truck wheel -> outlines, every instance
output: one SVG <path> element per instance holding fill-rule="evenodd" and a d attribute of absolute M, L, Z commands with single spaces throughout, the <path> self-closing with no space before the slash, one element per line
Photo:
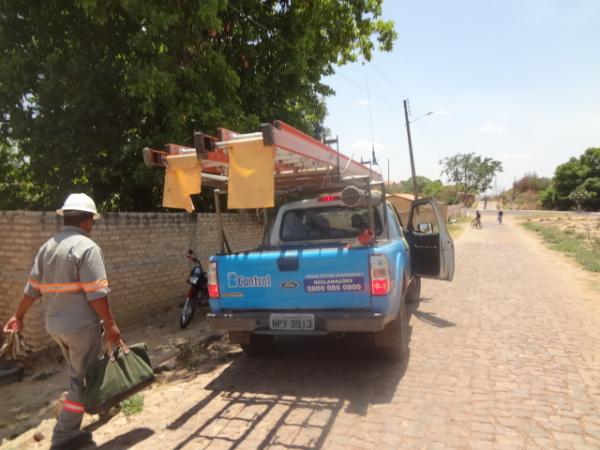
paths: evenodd
<path fill-rule="evenodd" d="M 241 344 L 243 351 L 249 356 L 254 357 L 259 356 L 266 353 L 271 349 L 274 339 L 274 335 L 252 334 L 250 336 L 250 344 Z"/>
<path fill-rule="evenodd" d="M 421 292 L 421 277 L 415 277 L 411 281 L 407 290 L 406 297 L 406 302 L 410 304 L 418 302 L 420 298 Z"/>
<path fill-rule="evenodd" d="M 392 322 L 388 323 L 382 331 L 376 332 L 374 336 L 375 340 L 375 345 L 384 358 L 396 361 L 402 361 L 408 355 L 408 325 L 404 298 L 404 294 L 400 304 L 398 314 Z"/>
<path fill-rule="evenodd" d="M 383 348 L 383 356 L 387 359 L 395 361 L 402 361 L 407 356 L 408 350 L 408 326 L 406 319 L 405 305 L 402 301 L 397 318 L 385 328 L 389 327 L 390 337 L 389 345 Z"/>

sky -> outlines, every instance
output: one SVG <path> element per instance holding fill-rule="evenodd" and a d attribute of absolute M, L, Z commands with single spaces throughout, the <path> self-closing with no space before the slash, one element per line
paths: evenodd
<path fill-rule="evenodd" d="M 505 170 L 497 178 L 497 189 L 510 188 L 515 177 L 519 178 L 529 171 L 551 178 L 556 166 L 581 153 L 588 147 L 600 147 L 600 0 L 384 0 L 384 18 L 394 20 L 398 38 L 391 53 L 376 52 L 370 63 L 355 63 L 337 68 L 336 74 L 323 80 L 337 92 L 327 99 L 328 115 L 324 124 L 340 139 L 340 150 L 356 159 L 369 157 L 372 142 L 382 171 L 386 176 L 389 157 L 391 181 L 406 179 L 411 176 L 402 99 L 409 98 L 411 115 L 411 129 L 417 174 L 433 179 L 441 178 L 440 159 L 459 153 L 475 152 L 501 161 Z M 434 114 L 418 119 L 432 110 Z"/>

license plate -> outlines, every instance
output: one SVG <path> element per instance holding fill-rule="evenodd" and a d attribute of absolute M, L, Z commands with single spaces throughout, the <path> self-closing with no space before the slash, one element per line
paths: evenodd
<path fill-rule="evenodd" d="M 314 330 L 314 314 L 270 314 L 270 328 L 273 330 Z"/>
<path fill-rule="evenodd" d="M 196 284 L 198 280 L 198 277 L 194 276 L 190 276 L 189 279 L 189 283 L 194 284 Z"/>

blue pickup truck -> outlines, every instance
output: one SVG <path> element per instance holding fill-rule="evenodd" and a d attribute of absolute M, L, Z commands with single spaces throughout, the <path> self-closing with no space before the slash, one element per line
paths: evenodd
<path fill-rule="evenodd" d="M 381 193 L 361 191 L 352 185 L 340 192 L 330 192 L 307 199 L 290 202 L 280 207 L 263 244 L 255 250 L 214 256 L 210 259 L 208 278 L 211 311 L 207 318 L 213 329 L 228 331 L 231 342 L 240 344 L 247 354 L 256 355 L 267 351 L 276 335 L 315 335 L 331 333 L 364 333 L 370 336 L 375 347 L 395 359 L 402 359 L 408 348 L 406 303 L 419 299 L 421 277 L 451 280 L 454 272 L 454 246 L 436 203 L 432 198 L 414 201 L 406 224 L 402 224 L 398 213 L 389 202 L 383 202 Z"/>

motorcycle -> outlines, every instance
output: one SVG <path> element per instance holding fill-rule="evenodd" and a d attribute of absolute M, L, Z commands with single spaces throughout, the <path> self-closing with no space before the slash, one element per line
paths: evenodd
<path fill-rule="evenodd" d="M 202 306 L 208 306 L 208 290 L 207 275 L 203 268 L 201 263 L 190 248 L 186 256 L 186 257 L 194 263 L 194 265 L 188 278 L 188 283 L 192 286 L 189 290 L 181 311 L 180 318 L 180 328 L 184 329 L 189 325 L 195 313 L 197 307 Z"/>

